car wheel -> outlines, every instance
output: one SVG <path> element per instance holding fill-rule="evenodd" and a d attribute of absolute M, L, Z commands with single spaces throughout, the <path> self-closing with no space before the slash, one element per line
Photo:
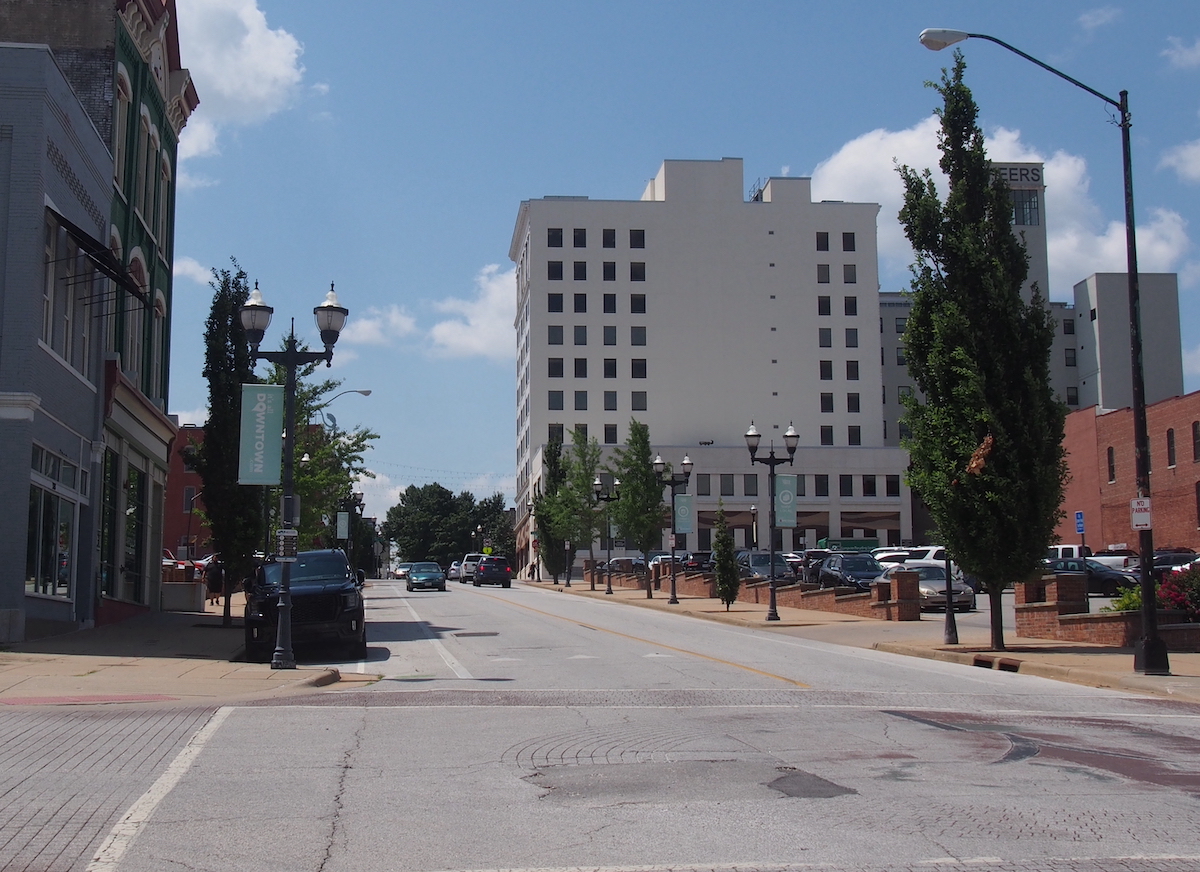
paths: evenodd
<path fill-rule="evenodd" d="M 473 579 L 471 584 L 475 587 L 479 587 L 481 586 L 481 582 L 477 579 Z"/>
<path fill-rule="evenodd" d="M 409 585 L 406 585 L 406 589 L 409 593 L 413 591 L 413 587 L 411 584 L 407 584 Z"/>
<path fill-rule="evenodd" d="M 511 581 L 505 581 L 501 584 L 503 588 L 510 588 L 511 586 Z"/>
<path fill-rule="evenodd" d="M 270 662 L 274 648 L 266 642 L 252 639 L 247 632 L 245 644 L 245 658 L 248 662 L 261 663 Z"/>
<path fill-rule="evenodd" d="M 442 585 L 437 589 L 441 592 L 446 592 L 446 588 L 447 589 L 445 584 Z"/>

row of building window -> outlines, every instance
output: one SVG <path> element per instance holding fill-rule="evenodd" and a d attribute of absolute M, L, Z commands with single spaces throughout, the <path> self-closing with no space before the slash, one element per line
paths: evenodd
<path fill-rule="evenodd" d="M 845 296 L 843 299 L 843 308 L 845 316 L 857 316 L 858 312 L 857 300 L 857 296 Z M 818 311 L 818 315 L 823 316 L 827 316 L 831 315 L 831 296 L 817 296 Z"/>
<path fill-rule="evenodd" d="M 857 328 L 845 328 L 844 336 L 846 348 L 857 348 L 859 344 L 858 339 L 858 332 Z M 832 347 L 832 328 L 818 328 L 819 347 L 825 348 Z"/>
<path fill-rule="evenodd" d="M 857 280 L 856 265 L 851 263 L 849 264 L 843 264 L 843 276 L 842 280 L 844 284 L 855 284 Z M 817 284 L 827 284 L 831 282 L 831 272 L 829 264 L 817 264 Z"/>
<path fill-rule="evenodd" d="M 553 411 L 564 411 L 564 404 L 565 392 L 561 390 L 549 390 L 548 395 L 548 410 Z M 647 391 L 631 391 L 630 411 L 646 411 L 647 401 Z M 578 411 L 588 411 L 588 390 L 575 390 L 574 395 L 574 409 Z M 617 391 L 603 391 L 603 402 L 605 411 L 618 411 Z"/>
<path fill-rule="evenodd" d="M 1168 428 L 1165 433 L 1166 460 L 1168 468 L 1174 468 L 1177 464 L 1176 440 L 1174 428 Z M 1200 421 L 1194 421 L 1191 425 L 1192 447 L 1192 463 L 1200 463 Z M 1116 482 L 1116 467 L 1114 447 L 1109 446 L 1106 451 L 1108 482 L 1111 484 Z M 1149 472 L 1152 456 L 1152 451 L 1147 457 L 1147 466 Z"/>
<path fill-rule="evenodd" d="M 851 474 L 838 475 L 839 495 L 845 497 L 879 497 L 878 478 L 884 478 L 884 496 L 893 498 L 900 497 L 900 478 L 898 474 L 881 476 L 870 474 L 858 476 Z M 726 497 L 736 496 L 735 487 L 739 475 L 725 473 L 715 474 L 697 473 L 696 477 L 696 496 L 713 496 L 712 479 L 717 477 L 719 485 L 719 496 Z M 759 496 L 758 474 L 741 474 L 742 496 L 751 497 Z M 813 496 L 818 497 L 829 497 L 830 476 L 826 474 L 816 474 L 811 476 L 813 480 Z M 797 496 L 806 496 L 808 476 L 800 473 L 797 477 Z M 860 479 L 856 493 L 855 479 Z"/>
<path fill-rule="evenodd" d="M 860 393 L 847 393 L 846 398 L 846 411 L 850 413 L 859 413 L 861 410 Z M 820 411 L 823 413 L 834 413 L 834 393 L 820 393 Z"/>
<path fill-rule="evenodd" d="M 565 378 L 565 358 L 547 358 L 547 378 Z M 582 379 L 588 378 L 589 369 L 588 358 L 575 358 L 573 370 L 575 378 Z M 646 359 L 631 359 L 631 378 L 646 378 Z M 617 358 L 604 358 L 603 363 L 604 378 L 617 378 Z"/>
<path fill-rule="evenodd" d="M 619 443 L 617 424 L 603 424 L 603 444 L 614 445 Z M 563 443 L 565 434 L 565 426 L 560 423 L 550 423 L 548 429 L 548 441 Z M 573 430 L 584 443 L 588 440 L 588 425 L 580 423 L 574 425 Z M 644 394 L 642 400 L 644 401 Z"/>
<path fill-rule="evenodd" d="M 629 282 L 646 282 L 646 262 L 629 262 Z M 564 261 L 549 260 L 547 264 L 547 280 L 552 281 L 562 281 L 564 277 Z M 573 266 L 573 281 L 586 281 L 588 277 L 587 261 L 574 261 Z M 602 262 L 602 281 L 617 281 L 617 262 Z"/>
<path fill-rule="evenodd" d="M 816 234 L 816 251 L 830 251 L 830 236 L 829 232 L 819 230 Z M 856 250 L 856 240 L 854 232 L 842 232 L 842 251 L 852 252 Z"/>
<path fill-rule="evenodd" d="M 547 344 L 552 345 L 563 345 L 565 334 L 563 325 L 547 325 Z M 631 326 L 630 331 L 630 344 L 636 346 L 643 346 L 647 344 L 646 339 L 647 335 L 645 326 Z M 573 345 L 578 346 L 586 346 L 588 342 L 588 330 L 586 325 L 573 325 Z M 603 345 L 614 347 L 617 343 L 617 327 L 613 325 L 603 325 L 602 330 Z"/>
<path fill-rule="evenodd" d="M 547 311 L 551 313 L 562 313 L 564 309 L 564 293 L 547 293 Z M 646 294 L 630 294 L 629 310 L 631 314 L 646 314 Z M 613 293 L 604 293 L 602 297 L 602 310 L 604 314 L 617 314 L 617 295 Z M 584 315 L 588 310 L 588 295 L 584 293 L 574 293 L 573 298 L 573 312 Z"/>
<path fill-rule="evenodd" d="M 847 360 L 845 363 L 845 376 L 846 380 L 855 381 L 859 380 L 860 376 L 859 360 Z M 833 380 L 833 361 L 829 360 L 821 360 L 819 363 L 819 374 L 820 380 L 827 381 Z"/>
<path fill-rule="evenodd" d="M 547 228 L 547 247 L 554 248 L 564 248 L 564 228 Z M 645 249 L 645 229 L 629 229 L 629 249 Z M 617 232 L 615 227 L 601 230 L 602 248 L 616 249 Z M 573 248 L 587 248 L 587 228 L 573 228 Z"/>

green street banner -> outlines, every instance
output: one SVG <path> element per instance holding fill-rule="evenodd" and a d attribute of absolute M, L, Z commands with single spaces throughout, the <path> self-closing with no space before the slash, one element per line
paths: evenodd
<path fill-rule="evenodd" d="M 687 494 L 676 494 L 674 508 L 675 516 L 675 532 L 683 534 L 694 532 L 692 496 Z"/>
<path fill-rule="evenodd" d="M 782 528 L 795 528 L 797 521 L 796 499 L 797 483 L 797 476 L 782 474 L 776 476 L 776 489 L 775 500 L 776 526 Z"/>
<path fill-rule="evenodd" d="M 284 426 L 284 387 L 280 385 L 256 385 L 242 385 L 242 395 L 238 483 L 245 485 L 277 485 L 281 483 L 282 437 Z"/>

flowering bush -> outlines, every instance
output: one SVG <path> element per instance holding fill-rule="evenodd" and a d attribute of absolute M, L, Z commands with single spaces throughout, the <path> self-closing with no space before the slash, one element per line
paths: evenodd
<path fill-rule="evenodd" d="M 1190 568 L 1186 570 L 1170 575 L 1160 585 L 1157 598 L 1160 607 L 1183 610 L 1187 614 L 1188 620 L 1194 622 L 1200 620 L 1200 568 Z"/>
<path fill-rule="evenodd" d="M 1200 623 L 1200 568 L 1191 568 L 1168 576 L 1158 585 L 1156 598 L 1158 608 L 1185 611 L 1188 621 Z M 1112 601 L 1111 606 L 1103 607 L 1100 611 L 1138 611 L 1141 607 L 1141 590 L 1138 585 L 1121 588 L 1120 595 Z"/>

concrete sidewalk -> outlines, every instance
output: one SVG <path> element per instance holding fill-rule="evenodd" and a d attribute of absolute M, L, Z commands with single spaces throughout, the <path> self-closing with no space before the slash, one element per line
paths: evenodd
<path fill-rule="evenodd" d="M 0 652 L 0 706 L 186 703 L 215 704 L 222 702 L 305 693 L 342 680 L 338 669 L 301 665 L 297 670 L 272 670 L 270 665 L 235 661 L 243 649 L 242 613 L 243 599 L 239 593 L 231 599 L 232 627 L 222 627 L 222 606 L 206 605 L 205 612 L 159 612 L 146 614 L 115 624 L 13 645 Z M 374 681 L 374 676 L 352 675 L 353 680 Z"/>
<path fill-rule="evenodd" d="M 676 612 L 697 618 L 779 632 L 823 642 L 1013 672 L 1091 686 L 1157 695 L 1200 704 L 1200 653 L 1169 652 L 1171 676 L 1148 676 L 1133 672 L 1133 650 L 1084 643 L 1015 637 L 1012 626 L 1006 626 L 1006 652 L 992 652 L 989 631 L 959 626 L 959 645 L 943 644 L 945 613 L 925 613 L 920 621 L 892 622 L 778 606 L 779 622 L 765 621 L 767 606 L 737 602 L 728 610 L 716 599 L 678 596 L 678 605 L 668 605 L 669 590 L 655 590 L 653 599 L 647 599 L 645 589 L 615 589 L 611 597 L 599 586 L 592 592 L 586 582 L 573 581 L 570 589 L 543 581 L 525 584 L 579 596 L 597 598 L 618 604 Z"/>

